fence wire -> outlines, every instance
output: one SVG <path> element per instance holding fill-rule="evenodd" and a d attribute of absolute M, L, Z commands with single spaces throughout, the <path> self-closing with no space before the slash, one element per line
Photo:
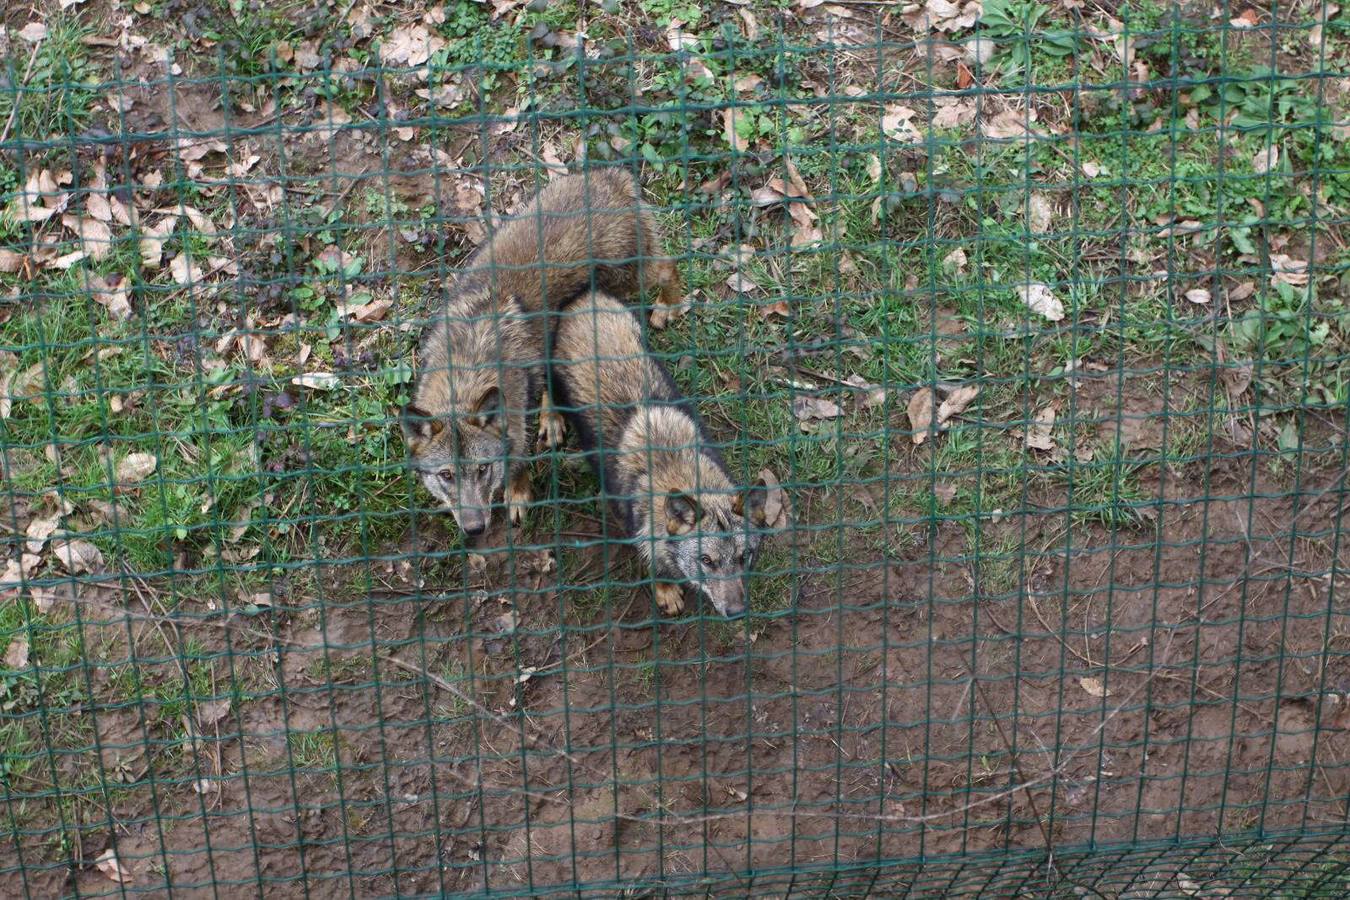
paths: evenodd
<path fill-rule="evenodd" d="M 6 11 L 7 68 L 0 89 L 0 544 L 0 894 L 20 897 L 250 893 L 285 896 L 551 895 L 1333 897 L 1350 891 L 1350 627 L 1342 607 L 1350 323 L 1350 40 L 1336 6 L 1063 8 L 988 0 L 982 6 L 733 8 L 724 23 L 670 3 L 619 4 L 573 29 L 578 11 L 438 8 L 395 20 L 347 3 L 337 41 L 305 40 L 302 10 L 231 7 L 199 43 L 172 54 L 137 28 L 170 27 L 176 6 L 140 3 L 122 26 L 83 8 L 32 21 Z M 448 420 L 419 399 L 432 345 L 417 343 L 477 285 L 531 285 L 563 316 L 531 320 L 518 344 L 488 342 L 488 374 L 453 369 L 462 386 L 557 380 L 602 358 L 597 403 L 686 400 L 697 429 L 606 426 L 575 380 L 561 449 L 533 441 L 534 419 L 493 457 L 473 441 L 532 408 L 510 388 Z M 635 206 L 572 203 L 547 231 L 527 205 L 548 184 L 631 177 L 661 245 L 601 254 L 605 212 L 624 216 L 616 242 L 635 240 Z M 556 343 L 543 339 L 583 313 L 595 287 L 632 309 Z M 485 535 L 465 537 L 474 473 L 495 489 Z M 656 574 L 640 557 L 630 506 L 654 511 Z M 516 528 L 502 488 L 515 471 L 532 487 Z M 679 273 L 679 307 L 658 303 L 666 258 Z M 742 615 L 735 562 L 754 539 Z M 600 480 L 580 450 L 595 443 L 612 469 Z M 669 585 L 699 569 L 675 611 Z"/>

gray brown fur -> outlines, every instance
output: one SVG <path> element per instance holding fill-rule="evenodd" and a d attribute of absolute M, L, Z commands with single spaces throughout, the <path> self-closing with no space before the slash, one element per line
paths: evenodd
<path fill-rule="evenodd" d="M 616 170 L 602 170 L 560 178 L 544 188 L 524 212 L 506 222 L 457 275 L 439 321 L 427 330 L 419 347 L 417 381 L 404 420 L 404 433 L 415 467 L 427 488 L 452 514 L 467 534 L 481 533 L 491 522 L 491 509 L 504 491 L 513 522 L 518 522 L 531 498 L 528 461 L 535 451 L 536 429 L 530 428 L 530 418 L 539 413 L 537 433 L 555 444 L 561 439 L 561 421 L 547 409 L 544 373 L 548 316 L 594 283 L 635 300 L 641 281 L 659 286 L 661 304 L 677 305 L 683 292 L 673 261 L 660 258 L 660 235 L 650 210 L 640 204 L 633 178 Z"/>
<path fill-rule="evenodd" d="M 683 609 L 681 583 L 694 585 L 723 615 L 740 615 L 747 607 L 746 579 L 751 571 L 765 524 L 763 490 L 746 491 L 736 485 L 719 453 L 706 437 L 698 417 L 685 401 L 665 367 L 646 351 L 638 319 L 616 299 L 598 292 L 580 297 L 565 310 L 555 331 L 552 374 L 554 399 L 571 426 L 601 482 L 601 489 L 657 580 L 657 603 L 669 614 Z"/>

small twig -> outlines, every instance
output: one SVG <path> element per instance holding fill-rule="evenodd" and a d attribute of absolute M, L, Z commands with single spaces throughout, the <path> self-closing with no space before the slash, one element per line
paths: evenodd
<path fill-rule="evenodd" d="M 8 137 L 17 116 L 20 106 L 20 92 L 26 88 L 35 62 L 36 56 L 45 39 L 40 39 L 35 42 L 25 69 L 19 91 L 15 93 L 12 108 L 4 127 L 0 132 L 0 144 L 4 144 Z"/>
<path fill-rule="evenodd" d="M 1090 668 L 1096 668 L 1096 664 L 1087 656 L 1079 652 L 1062 638 L 1047 622 L 1041 613 L 1033 597 L 1028 593 L 1027 600 L 1037 620 L 1049 635 L 1053 636 L 1063 648 L 1072 654 Z"/>
<path fill-rule="evenodd" d="M 349 175 L 346 185 L 339 191 L 325 211 L 326 214 L 330 214 L 342 206 L 348 196 L 362 177 L 366 174 L 369 169 L 369 163 L 361 168 L 361 170 L 353 174 Z"/>
<path fill-rule="evenodd" d="M 997 707 L 990 703 L 982 685 L 971 670 L 967 666 L 967 672 L 970 682 L 989 713 L 1007 753 L 1013 770 L 1021 782 L 1029 785 L 1030 781 L 1022 770 L 1018 756 L 1007 736 L 1002 723 L 997 713 Z M 1025 791 L 1025 796 L 1044 839 L 1046 852 L 1053 853 L 1053 842 L 1046 823 L 1042 818 L 1032 792 L 1029 786 Z"/>

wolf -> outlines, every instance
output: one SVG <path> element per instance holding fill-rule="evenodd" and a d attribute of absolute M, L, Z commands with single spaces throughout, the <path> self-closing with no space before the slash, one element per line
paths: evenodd
<path fill-rule="evenodd" d="M 554 399 L 600 481 L 601 491 L 652 572 L 657 606 L 668 615 L 684 610 L 684 585 L 691 585 L 725 617 L 740 616 L 748 607 L 747 579 L 756 561 L 765 525 L 765 483 L 761 478 L 749 492 L 735 485 L 720 454 L 706 436 L 700 420 L 676 386 L 667 369 L 645 347 L 638 318 L 614 297 L 599 291 L 584 294 L 563 310 L 554 332 L 551 373 Z"/>
<path fill-rule="evenodd" d="M 401 412 L 402 428 L 413 466 L 423 484 L 470 537 L 482 534 L 491 525 L 492 511 L 504 494 L 512 524 L 519 524 L 532 496 L 528 463 L 539 439 L 555 447 L 563 438 L 563 419 L 550 409 L 545 374 L 548 316 L 592 285 L 635 300 L 643 279 L 658 286 L 660 306 L 652 311 L 657 322 L 682 299 L 681 281 L 673 259 L 657 256 L 662 240 L 652 212 L 639 201 L 635 180 L 618 170 L 594 170 L 560 178 L 546 186 L 522 214 L 506 222 L 453 279 L 443 309 L 420 341 L 412 400 Z"/>

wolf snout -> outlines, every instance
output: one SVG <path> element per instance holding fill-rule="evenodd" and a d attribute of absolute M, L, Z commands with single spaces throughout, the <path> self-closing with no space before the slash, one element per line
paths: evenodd
<path fill-rule="evenodd" d="M 727 602 L 722 612 L 728 618 L 738 618 L 746 613 L 748 606 L 743 597 Z"/>
<path fill-rule="evenodd" d="M 736 618 L 746 613 L 748 606 L 748 593 L 744 585 L 738 581 L 727 580 L 722 582 L 719 589 L 714 596 L 714 605 L 726 618 Z"/>
<path fill-rule="evenodd" d="M 460 526 L 467 536 L 480 536 L 486 531 L 489 523 L 489 518 L 486 511 L 473 510 L 475 511 L 461 511 L 458 517 Z"/>

